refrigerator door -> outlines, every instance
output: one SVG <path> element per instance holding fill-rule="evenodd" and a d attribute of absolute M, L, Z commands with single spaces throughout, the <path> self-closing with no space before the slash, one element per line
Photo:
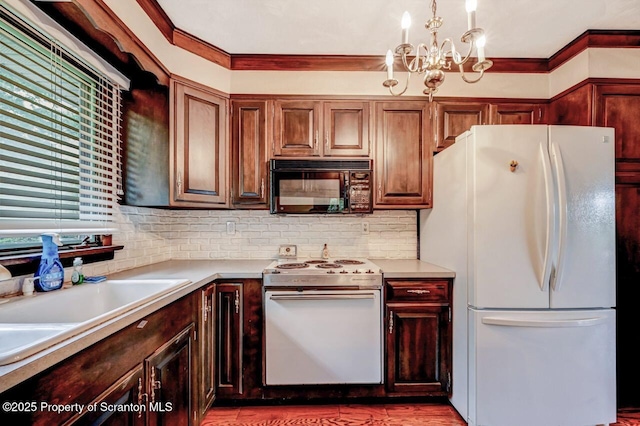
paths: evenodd
<path fill-rule="evenodd" d="M 550 271 L 551 250 L 554 221 L 553 200 L 555 196 L 547 147 L 547 126 L 541 125 L 526 126 L 510 125 L 495 126 L 473 126 L 467 141 L 468 156 L 468 186 L 469 201 L 468 216 L 469 283 L 468 288 L 469 304 L 476 307 L 493 308 L 549 308 L 548 278 Z"/>
<path fill-rule="evenodd" d="M 471 309 L 469 315 L 470 336 L 469 371 L 469 425 L 486 426 L 533 426 L 548 425 L 577 426 L 616 423 L 615 354 L 615 310 L 547 311 L 479 311 Z"/>
<path fill-rule="evenodd" d="M 549 148 L 558 190 L 558 250 L 553 262 L 550 302 L 551 308 L 576 308 L 615 307 L 615 257 L 614 130 L 610 128 L 563 126 L 549 126 Z"/>

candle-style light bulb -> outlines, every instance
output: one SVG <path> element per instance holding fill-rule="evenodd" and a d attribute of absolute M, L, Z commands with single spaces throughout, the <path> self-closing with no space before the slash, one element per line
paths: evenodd
<path fill-rule="evenodd" d="M 402 16 L 401 22 L 402 34 L 402 43 L 404 44 L 408 44 L 409 33 L 409 29 L 411 25 L 411 19 L 410 15 L 407 10 L 405 11 Z"/>
<path fill-rule="evenodd" d="M 485 60 L 485 55 L 484 48 L 486 44 L 486 39 L 485 35 L 480 36 L 476 41 L 477 50 L 478 62 L 481 62 Z"/>
<path fill-rule="evenodd" d="M 466 0 L 465 6 L 468 16 L 468 30 L 470 30 L 476 27 L 476 21 L 475 14 L 477 6 L 477 0 Z"/>
<path fill-rule="evenodd" d="M 386 54 L 385 63 L 387 67 L 387 80 L 392 80 L 393 78 L 393 66 L 394 58 L 391 50 L 388 50 Z"/>

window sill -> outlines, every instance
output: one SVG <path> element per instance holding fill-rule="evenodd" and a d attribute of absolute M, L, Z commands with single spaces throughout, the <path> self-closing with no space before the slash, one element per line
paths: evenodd
<path fill-rule="evenodd" d="M 63 267 L 71 267 L 75 257 L 82 257 L 84 265 L 86 264 L 113 259 L 115 251 L 123 249 L 123 245 L 112 245 L 108 246 L 98 246 L 83 248 L 59 249 L 59 257 Z M 0 264 L 7 268 L 13 276 L 27 275 L 35 273 L 39 265 L 41 257 L 41 252 L 36 253 L 32 253 L 16 255 L 0 256 Z"/>

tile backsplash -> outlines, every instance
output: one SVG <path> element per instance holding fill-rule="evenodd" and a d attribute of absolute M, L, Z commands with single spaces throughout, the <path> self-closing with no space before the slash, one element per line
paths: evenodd
<path fill-rule="evenodd" d="M 353 257 L 415 259 L 417 255 L 417 211 L 389 210 L 375 212 L 369 215 L 330 216 L 324 215 L 274 215 L 262 210 L 171 210 L 121 206 L 117 214 L 119 232 L 113 235 L 113 244 L 123 245 L 124 249 L 116 252 L 114 260 L 84 265 L 85 275 L 106 275 L 124 270 L 172 259 L 213 259 L 236 258 L 275 259 L 280 244 L 297 244 L 299 257 L 320 257 L 323 245 L 327 244 L 331 257 Z M 19 292 L 23 276 L 0 282 L 0 295 Z M 71 268 L 65 268 L 65 282 L 70 280 Z M 363 231 L 363 222 L 368 224 L 368 234 Z M 228 223 L 236 230 L 232 233 L 228 233 Z"/>

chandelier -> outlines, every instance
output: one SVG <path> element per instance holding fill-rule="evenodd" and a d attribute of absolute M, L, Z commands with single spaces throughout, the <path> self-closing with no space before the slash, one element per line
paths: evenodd
<path fill-rule="evenodd" d="M 463 58 L 457 50 L 452 40 L 448 38 L 438 43 L 438 31 L 443 23 L 443 19 L 437 15 L 437 5 L 436 0 L 431 0 L 431 7 L 433 17 L 426 22 L 425 27 L 431 34 L 429 44 L 421 43 L 416 47 L 415 57 L 410 57 L 414 50 L 414 46 L 408 42 L 409 29 L 411 25 L 411 18 L 408 12 L 404 12 L 401 23 L 402 33 L 402 43 L 396 47 L 395 54 L 400 56 L 407 75 L 404 87 L 400 92 L 394 92 L 394 87 L 398 85 L 398 80 L 394 78 L 393 64 L 395 57 L 391 50 L 387 51 L 385 63 L 387 67 L 387 78 L 382 84 L 389 89 L 392 95 L 399 96 L 407 91 L 411 74 L 424 74 L 424 94 L 429 96 L 430 102 L 445 78 L 444 70 L 450 70 L 453 65 L 457 65 L 462 79 L 467 83 L 475 83 L 483 77 L 485 71 L 493 65 L 492 61 L 485 58 L 484 51 L 486 40 L 483 29 L 476 27 L 475 14 L 478 0 L 466 0 L 466 5 L 468 29 L 461 37 L 461 42 L 469 44 L 468 53 Z M 477 52 L 477 61 L 471 68 L 477 77 L 472 79 L 465 73 L 464 66 L 470 59 L 475 48 Z"/>

